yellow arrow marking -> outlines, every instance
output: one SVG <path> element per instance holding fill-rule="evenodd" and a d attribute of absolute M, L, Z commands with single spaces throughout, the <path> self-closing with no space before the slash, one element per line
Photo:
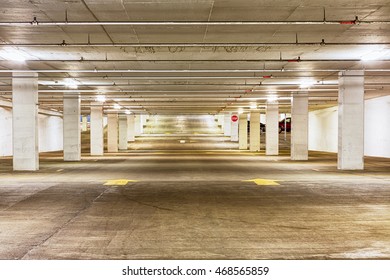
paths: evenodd
<path fill-rule="evenodd" d="M 242 181 L 245 182 L 253 182 L 257 185 L 261 185 L 272 186 L 280 185 L 276 180 L 262 179 L 256 178 L 258 179 L 244 180 Z"/>
<path fill-rule="evenodd" d="M 113 185 L 122 186 L 126 185 L 130 182 L 139 182 L 135 180 L 120 179 L 116 179 L 118 180 L 107 180 L 105 184 L 104 185 L 112 186 Z"/>

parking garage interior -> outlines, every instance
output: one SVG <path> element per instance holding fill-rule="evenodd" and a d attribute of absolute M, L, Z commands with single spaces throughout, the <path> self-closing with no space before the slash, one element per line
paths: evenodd
<path fill-rule="evenodd" d="M 386 1 L 306 1 L 204 0 L 200 1 L 62 0 L 3 0 L 0 9 L 0 259 L 114 259 L 390 259 L 390 4 Z"/>

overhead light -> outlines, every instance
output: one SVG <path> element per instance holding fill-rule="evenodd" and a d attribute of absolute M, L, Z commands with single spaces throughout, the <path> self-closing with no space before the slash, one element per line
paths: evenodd
<path fill-rule="evenodd" d="M 118 104 L 114 104 L 113 108 L 117 110 L 121 109 L 121 106 Z"/>
<path fill-rule="evenodd" d="M 103 95 L 99 95 L 96 97 L 96 101 L 104 103 L 106 101 L 106 97 Z"/>
<path fill-rule="evenodd" d="M 27 55 L 23 52 L 16 49 L 8 48 L 6 48 L 0 52 L 0 56 L 6 60 L 21 62 L 23 62 L 27 59 Z"/>
<path fill-rule="evenodd" d="M 300 88 L 308 88 L 312 86 L 316 83 L 314 80 L 310 79 L 305 79 L 307 80 L 302 80 L 300 83 Z"/>
<path fill-rule="evenodd" d="M 380 50 L 375 50 L 377 51 L 373 51 L 362 56 L 361 59 L 363 61 L 371 61 L 380 59 L 387 55 L 389 53 L 388 51 Z"/>
<path fill-rule="evenodd" d="M 126 115 L 130 115 L 131 113 L 131 111 L 130 110 L 126 110 L 125 113 Z"/>
<path fill-rule="evenodd" d="M 78 87 L 78 82 L 76 80 L 72 79 L 66 79 L 64 82 L 65 86 L 71 89 L 77 89 Z"/>
<path fill-rule="evenodd" d="M 243 108 L 239 108 L 238 110 L 238 114 L 242 114 L 244 112 Z"/>
<path fill-rule="evenodd" d="M 250 109 L 256 109 L 257 108 L 257 104 L 255 103 L 251 103 L 250 105 Z"/>
<path fill-rule="evenodd" d="M 268 95 L 267 102 L 274 102 L 278 100 L 278 97 L 275 95 L 270 95 L 269 97 Z"/>

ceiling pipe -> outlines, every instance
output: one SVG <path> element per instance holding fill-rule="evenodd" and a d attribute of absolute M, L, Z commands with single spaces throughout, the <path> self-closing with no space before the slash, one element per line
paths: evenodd
<path fill-rule="evenodd" d="M 334 72 L 345 71 L 349 69 L 336 68 L 332 69 L 282 69 L 162 69 L 117 69 L 83 69 L 79 70 L 69 69 L 37 69 L 33 70 L 29 69 L 23 70 L 7 70 L 1 69 L 0 73 L 67 73 L 249 73 L 254 73 L 252 72 L 261 73 L 272 73 L 295 72 Z M 364 69 L 365 72 L 390 72 L 390 69 Z M 254 76 L 249 78 L 273 78 L 269 74 L 264 76 Z M 70 78 L 78 78 L 76 77 L 67 77 Z M 173 78 L 179 78 L 177 77 L 170 77 Z M 130 77 L 133 78 L 138 78 L 136 77 Z"/>
<path fill-rule="evenodd" d="M 138 26 L 136 25 L 145 26 L 204 26 L 202 25 L 209 26 L 242 25 L 357 25 L 386 24 L 390 24 L 390 21 L 376 20 L 360 20 L 357 16 L 352 20 L 331 20 L 309 21 L 38 21 L 35 16 L 32 21 L 10 22 L 0 22 L 0 26 L 36 26 L 34 27 L 43 26 L 103 26 Z"/>
<path fill-rule="evenodd" d="M 109 63 L 116 62 L 114 63 L 123 62 L 147 62 L 154 63 L 165 62 L 169 63 L 176 62 L 189 63 L 204 62 L 211 62 L 215 63 L 222 62 L 230 62 L 261 63 L 266 62 L 275 63 L 282 62 L 280 63 L 307 62 L 362 62 L 362 59 L 304 59 L 300 58 L 294 59 L 242 59 L 244 60 L 236 59 L 194 59 L 190 60 L 180 59 L 165 60 L 157 59 L 159 60 L 151 59 L 90 59 L 86 59 L 82 58 L 80 59 L 33 59 L 25 60 L 26 63 L 41 62 L 50 62 L 54 63 L 57 62 L 80 63 Z M 376 59 L 370 60 L 370 62 L 390 62 L 390 59 L 381 59 L 380 58 Z M 0 61 L 8 61 L 10 60 L 0 58 Z"/>
<path fill-rule="evenodd" d="M 306 46 L 377 46 L 386 46 L 390 45 L 390 42 L 335 42 L 327 43 L 323 40 L 320 42 L 291 42 L 274 43 L 270 42 L 258 43 L 66 43 L 65 40 L 61 43 L 38 43 L 20 43 L 6 44 L 4 43 L 0 44 L 0 47 L 71 47 L 142 47 L 195 47 L 199 48 L 216 47 L 271 47 Z"/>

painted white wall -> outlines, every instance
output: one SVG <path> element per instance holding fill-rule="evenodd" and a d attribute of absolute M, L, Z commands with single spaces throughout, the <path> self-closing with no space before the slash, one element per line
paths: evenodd
<path fill-rule="evenodd" d="M 309 112 L 309 150 L 312 150 L 337 153 L 338 149 L 338 107 L 332 107 L 330 108 Z"/>
<path fill-rule="evenodd" d="M 383 97 L 367 100 L 365 102 L 365 119 L 364 140 L 365 144 L 364 151 L 365 155 L 370 156 L 374 156 L 385 157 L 390 158 L 390 96 Z"/>
<path fill-rule="evenodd" d="M 39 114 L 38 124 L 39 136 L 39 151 L 41 152 L 58 151 L 63 149 L 63 131 L 62 124 L 63 126 L 62 118 L 57 116 L 51 116 Z M 12 112 L 11 108 L 4 107 L 0 107 L 0 156 L 12 156 Z"/>
<path fill-rule="evenodd" d="M 63 150 L 63 121 L 61 117 L 55 116 L 51 116 L 39 114 L 38 118 L 39 136 L 38 141 L 39 139 L 39 152 L 46 152 Z"/>
<path fill-rule="evenodd" d="M 390 96 L 386 96 L 367 100 L 365 102 L 365 109 L 364 126 L 364 151 L 365 156 L 373 156 L 390 158 L 390 125 L 388 124 L 390 119 Z M 337 152 L 338 139 L 338 108 L 335 107 L 309 112 L 309 150 L 323 151 L 328 152 Z"/>
<path fill-rule="evenodd" d="M 0 156 L 8 156 L 12 155 L 12 110 L 9 108 L 4 107 L 0 107 Z"/>

